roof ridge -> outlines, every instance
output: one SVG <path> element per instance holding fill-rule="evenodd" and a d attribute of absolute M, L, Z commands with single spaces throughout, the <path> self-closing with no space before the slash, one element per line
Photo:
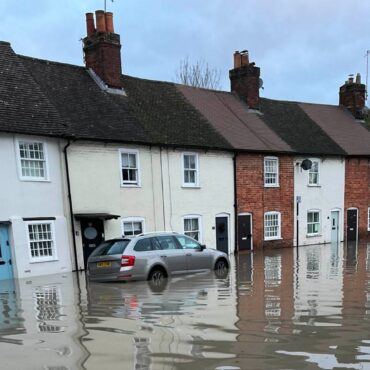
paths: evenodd
<path fill-rule="evenodd" d="M 301 104 L 314 105 L 327 106 L 341 108 L 339 107 L 341 106 L 332 104 L 324 103 L 318 103 L 306 102 L 291 100 L 293 101 L 289 100 L 276 99 L 270 98 L 262 97 L 259 99 L 263 100 L 275 102 L 279 102 L 289 104 Z"/>
<path fill-rule="evenodd" d="M 16 56 L 22 59 L 26 59 L 28 60 L 41 62 L 46 64 L 57 65 L 67 66 L 76 68 L 81 69 L 87 70 L 87 68 L 85 66 L 81 66 L 69 63 L 63 62 L 53 61 L 45 59 L 38 58 L 22 55 L 20 54 L 16 54 Z"/>

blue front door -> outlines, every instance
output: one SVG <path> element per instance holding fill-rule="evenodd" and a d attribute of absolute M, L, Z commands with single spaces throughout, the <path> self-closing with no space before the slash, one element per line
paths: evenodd
<path fill-rule="evenodd" d="M 8 228 L 6 225 L 0 224 L 0 280 L 13 279 L 12 259 L 8 234 Z"/>

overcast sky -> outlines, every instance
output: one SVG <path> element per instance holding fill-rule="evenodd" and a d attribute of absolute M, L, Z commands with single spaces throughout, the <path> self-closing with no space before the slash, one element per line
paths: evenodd
<path fill-rule="evenodd" d="M 108 11 L 113 11 L 115 31 L 121 35 L 123 62 L 123 73 L 150 79 L 173 81 L 181 59 L 188 56 L 190 61 L 203 60 L 221 71 L 223 90 L 229 90 L 228 71 L 232 66 L 234 50 L 249 50 L 251 59 L 260 67 L 264 85 L 262 96 L 276 99 L 338 104 L 338 88 L 350 74 L 361 73 L 365 83 L 366 73 L 366 52 L 370 47 L 370 0 L 140 0 L 107 0 Z M 86 35 L 85 13 L 104 8 L 104 0 L 0 0 L 0 40 L 11 42 L 16 53 L 34 57 L 81 65 L 83 64 L 81 39 Z"/>

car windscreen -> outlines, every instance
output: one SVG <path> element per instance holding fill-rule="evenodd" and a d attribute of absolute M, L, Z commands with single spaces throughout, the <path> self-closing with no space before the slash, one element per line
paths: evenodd
<path fill-rule="evenodd" d="M 104 242 L 97 247 L 91 254 L 90 256 L 98 256 L 113 255 L 122 254 L 126 247 L 130 241 L 131 240 L 114 240 L 112 241 L 108 241 Z"/>

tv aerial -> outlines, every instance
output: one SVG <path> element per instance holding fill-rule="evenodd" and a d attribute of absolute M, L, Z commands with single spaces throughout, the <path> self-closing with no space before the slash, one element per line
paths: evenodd
<path fill-rule="evenodd" d="M 107 7 L 107 0 L 104 0 L 104 10 L 106 13 Z M 115 0 L 111 0 L 112 4 L 114 1 Z"/>

